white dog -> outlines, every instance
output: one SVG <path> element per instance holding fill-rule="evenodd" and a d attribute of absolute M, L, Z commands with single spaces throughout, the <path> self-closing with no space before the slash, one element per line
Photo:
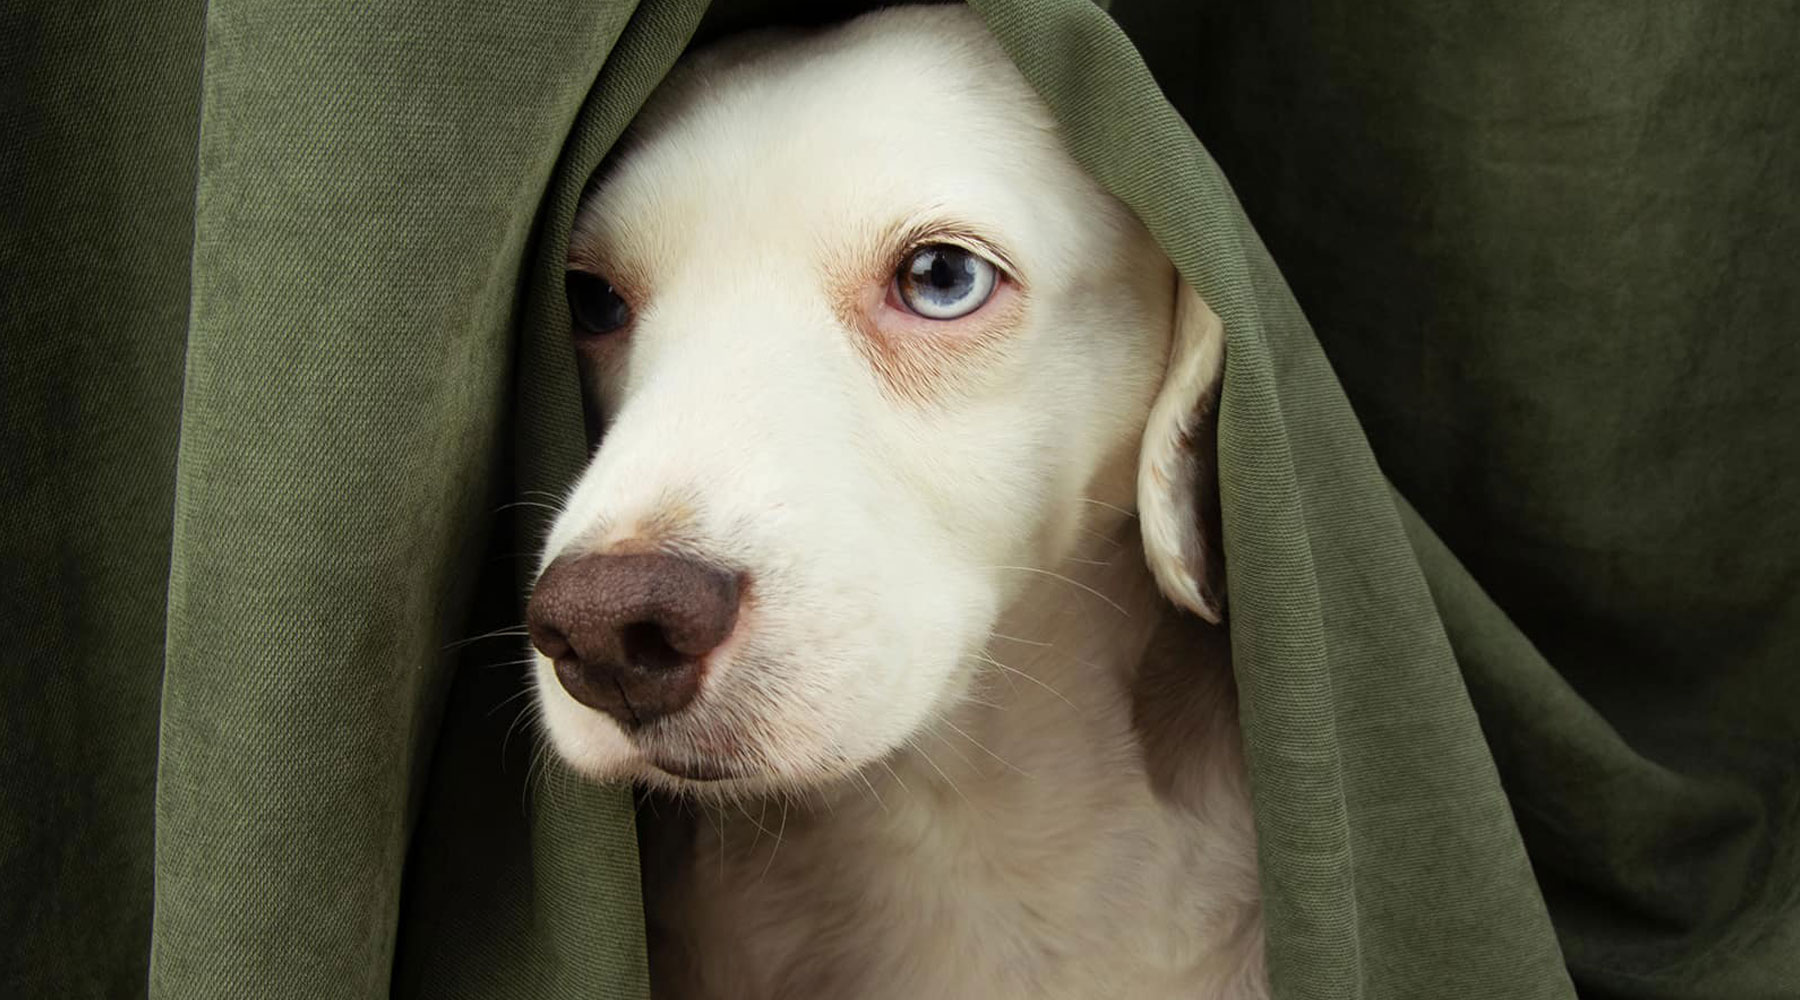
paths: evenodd
<path fill-rule="evenodd" d="M 1212 415 L 1222 366 L 1222 328 L 1137 220 L 1072 161 L 1047 109 L 974 16 L 958 6 L 884 10 L 820 34 L 751 36 L 690 60 L 659 90 L 580 215 L 572 240 L 568 290 L 585 374 L 606 425 L 603 443 L 555 522 L 530 610 L 542 720 L 556 749 L 585 774 L 636 781 L 702 810 L 695 822 L 662 805 L 645 843 L 653 976 L 660 996 L 724 998 L 1258 998 L 1267 996 L 1254 843 L 1221 612 Z"/>

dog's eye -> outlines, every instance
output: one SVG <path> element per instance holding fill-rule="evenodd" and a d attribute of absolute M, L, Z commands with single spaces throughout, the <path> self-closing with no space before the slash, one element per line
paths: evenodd
<path fill-rule="evenodd" d="M 963 248 L 946 244 L 931 244 L 912 250 L 902 262 L 895 278 L 898 297 L 907 308 L 922 317 L 937 320 L 952 320 L 968 315 L 985 303 L 997 284 L 996 268 L 983 258 Z"/>
<path fill-rule="evenodd" d="M 581 334 L 594 335 L 609 333 L 623 327 L 630 319 L 630 307 L 609 282 L 598 276 L 581 270 L 569 270 L 566 276 L 566 294 L 575 329 Z"/>

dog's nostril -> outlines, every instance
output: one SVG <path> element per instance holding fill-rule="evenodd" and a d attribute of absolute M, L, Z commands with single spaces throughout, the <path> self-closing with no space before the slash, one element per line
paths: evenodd
<path fill-rule="evenodd" d="M 691 658 L 677 650 L 671 645 L 662 626 L 652 621 L 640 621 L 625 625 L 619 631 L 619 636 L 627 664 L 649 671 L 666 671 L 681 667 L 691 662 Z"/>
<path fill-rule="evenodd" d="M 557 629 L 532 624 L 528 629 L 532 645 L 547 658 L 556 661 L 573 656 L 573 649 L 566 636 Z"/>

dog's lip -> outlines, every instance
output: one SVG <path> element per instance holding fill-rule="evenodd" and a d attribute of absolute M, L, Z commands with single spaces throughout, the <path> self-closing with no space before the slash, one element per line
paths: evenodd
<path fill-rule="evenodd" d="M 707 783 L 724 781 L 745 777 L 743 773 L 721 761 L 713 760 L 692 761 L 663 758 L 651 758 L 648 763 L 655 769 L 673 777 L 692 782 Z"/>

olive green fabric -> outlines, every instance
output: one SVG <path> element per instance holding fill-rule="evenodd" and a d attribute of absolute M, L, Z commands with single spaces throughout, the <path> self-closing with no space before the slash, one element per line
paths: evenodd
<path fill-rule="evenodd" d="M 1800 16 L 1780 7 L 1527 1 L 1476 13 L 1418 0 L 1371 4 L 1119 1 L 1108 15 L 1078 0 L 983 0 L 976 5 L 1063 122 L 1075 154 L 1142 217 L 1224 319 L 1230 344 L 1219 443 L 1233 633 L 1257 810 L 1272 973 L 1280 997 L 1793 997 L 1800 986 L 1800 291 L 1788 277 L 1800 255 Z M 0 347 L 1 507 L 0 994 L 37 997 L 642 997 L 646 991 L 629 796 L 558 772 L 521 716 L 519 606 L 545 510 L 586 454 L 559 271 L 581 186 L 689 39 L 774 20 L 848 17 L 863 4 L 501 2 L 284 4 L 246 0 L 81 7 L 26 0 L 0 13 Z"/>
<path fill-rule="evenodd" d="M 1800 387 L 1800 40 L 1800 10 L 1680 1 L 1640 5 L 1539 0 L 1473 7 L 1388 1 L 1374 3 L 1115 5 L 1224 169 L 1311 319 L 1388 477 L 1455 650 L 1577 983 L 1586 997 L 1800 997 Z"/>
<path fill-rule="evenodd" d="M 155 783 L 165 610 L 186 331 L 204 4 L 200 0 L 103 6 L 45 3 L 0 5 L 0 718 L 0 993 L 13 997 L 114 997 L 143 992 L 151 926 Z"/>

